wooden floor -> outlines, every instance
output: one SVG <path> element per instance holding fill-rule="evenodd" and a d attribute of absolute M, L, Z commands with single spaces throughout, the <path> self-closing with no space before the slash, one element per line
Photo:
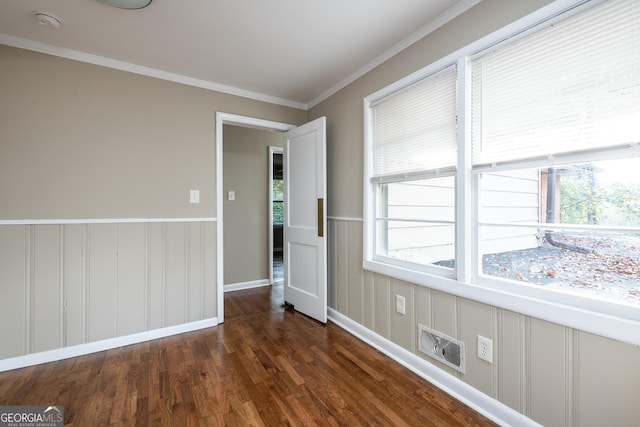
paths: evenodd
<path fill-rule="evenodd" d="M 356 426 L 365 425 L 388 426 L 444 426 L 495 425 L 489 421 L 369 346 L 354 338 L 332 323 L 322 325 L 298 313 L 282 310 L 282 287 L 233 292 L 225 296 L 225 323 L 213 328 L 47 364 L 0 373 L 0 405 L 63 405 L 65 412 L 65 424 L 71 426 L 144 425 L 205 426 Z"/>

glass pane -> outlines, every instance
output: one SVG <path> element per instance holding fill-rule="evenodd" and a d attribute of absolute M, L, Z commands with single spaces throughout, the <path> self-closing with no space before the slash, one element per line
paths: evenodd
<path fill-rule="evenodd" d="M 431 264 L 448 268 L 455 268 L 455 228 L 454 224 L 405 222 L 378 220 L 378 247 L 377 254 L 409 262 L 427 265 Z"/>
<path fill-rule="evenodd" d="M 284 200 L 283 191 L 283 180 L 274 179 L 272 182 L 273 182 L 273 186 L 272 190 L 273 200 L 276 201 L 282 201 Z"/>
<path fill-rule="evenodd" d="M 547 168 L 531 169 L 485 174 L 481 178 L 480 209 L 480 222 L 494 223 L 480 227 L 480 251 L 482 255 L 482 272 L 487 275 L 530 283 L 555 289 L 606 299 L 614 299 L 640 304 L 640 173 L 640 158 L 628 158 Z M 610 227 L 612 231 L 603 231 L 602 227 Z M 547 229 L 545 223 L 555 225 Z M 518 227 L 519 222 L 528 227 Z M 570 224 L 572 228 L 560 228 Z"/>
<path fill-rule="evenodd" d="M 480 222 L 526 223 L 547 223 L 620 227 L 640 227 L 640 175 L 636 171 L 640 170 L 640 158 L 630 158 L 534 169 L 527 169 L 481 174 Z"/>
<path fill-rule="evenodd" d="M 379 216 L 394 219 L 416 219 L 447 222 L 455 220 L 455 180 L 454 176 L 449 176 L 381 185 L 381 211 Z"/>
<path fill-rule="evenodd" d="M 554 231 L 555 244 L 551 245 L 542 232 L 538 235 L 540 244 L 524 249 L 516 249 L 499 252 L 484 253 L 482 260 L 482 270 L 484 274 L 541 286 L 547 289 L 568 292 L 601 299 L 640 305 L 640 233 L 589 233 L 566 230 Z M 500 227 L 485 226 L 481 228 L 482 237 L 501 233 Z"/>
<path fill-rule="evenodd" d="M 273 202 L 273 223 L 276 224 L 283 224 L 283 202 L 279 202 L 275 201 L 277 202 Z"/>
<path fill-rule="evenodd" d="M 455 178 L 450 176 L 379 185 L 379 205 L 377 239 L 377 254 L 419 264 L 434 264 L 442 267 L 453 268 L 455 264 Z"/>

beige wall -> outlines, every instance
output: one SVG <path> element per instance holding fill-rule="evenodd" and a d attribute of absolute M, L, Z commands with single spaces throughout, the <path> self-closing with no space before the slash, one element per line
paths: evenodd
<path fill-rule="evenodd" d="M 0 45 L 0 87 L 2 111 L 0 115 L 0 219 L 138 218 L 215 217 L 215 115 L 218 111 L 295 124 L 306 122 L 306 112 L 65 59 Z M 200 204 L 189 204 L 190 189 L 200 189 Z"/>
<path fill-rule="evenodd" d="M 0 220 L 52 220 L 49 225 L 0 225 L 0 359 L 91 342 L 217 317 L 216 222 L 197 219 L 216 217 L 215 149 L 216 111 L 293 124 L 305 122 L 307 112 L 0 45 Z M 62 224 L 67 219 L 99 219 L 103 223 Z M 199 189 L 201 204 L 189 204 L 190 189 Z M 173 221 L 131 222 L 132 218 L 165 218 Z M 123 223 L 108 223 L 118 217 Z"/>
<path fill-rule="evenodd" d="M 640 348 L 468 299 L 365 271 L 362 267 L 362 222 L 347 218 L 362 218 L 363 172 L 363 98 L 549 2 L 545 0 L 534 1 L 484 0 L 465 14 L 410 47 L 310 110 L 309 119 L 327 116 L 328 195 L 329 215 L 334 217 L 329 223 L 329 306 L 390 341 L 418 355 L 417 342 L 417 323 L 423 324 L 466 342 L 466 374 L 461 374 L 429 358 L 424 358 L 468 384 L 546 426 L 598 426 L 605 425 L 628 426 L 637 425 L 640 396 Z M 475 357 L 476 335 L 488 336 L 494 342 L 494 364 L 489 364 Z M 396 313 L 393 304 L 395 294 L 406 297 L 407 314 L 403 316 Z"/>
<path fill-rule="evenodd" d="M 223 162 L 224 216 L 224 281 L 225 285 L 269 279 L 269 211 L 268 207 L 269 195 L 269 146 L 283 147 L 283 135 L 279 132 L 225 125 L 223 129 Z M 229 201 L 226 196 L 228 191 L 235 191 L 235 201 Z"/>

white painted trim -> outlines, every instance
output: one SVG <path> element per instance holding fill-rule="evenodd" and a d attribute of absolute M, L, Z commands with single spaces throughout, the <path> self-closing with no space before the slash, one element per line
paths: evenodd
<path fill-rule="evenodd" d="M 538 423 L 485 394 L 452 375 L 405 349 L 359 324 L 333 309 L 329 307 L 328 316 L 331 321 L 354 336 L 375 348 L 440 389 L 502 426 L 540 426 Z"/>
<path fill-rule="evenodd" d="M 635 306 L 614 305 L 622 314 L 617 316 L 596 311 L 602 310 L 602 306 L 614 304 L 598 300 L 585 298 L 575 294 L 558 294 L 554 297 L 565 302 L 550 301 L 543 298 L 547 290 L 535 288 L 535 285 L 517 284 L 518 288 L 497 284 L 493 289 L 488 283 L 477 284 L 463 283 L 453 279 L 428 274 L 376 261 L 364 260 L 362 269 L 425 287 L 519 313 L 528 316 L 635 345 L 640 347 L 640 313 Z M 579 301 L 584 307 L 578 306 Z M 513 293 L 508 291 L 514 289 Z"/>
<path fill-rule="evenodd" d="M 477 237 L 477 227 L 473 227 L 473 222 L 471 216 L 478 214 L 475 210 L 469 216 L 464 210 L 469 206 L 477 206 L 472 204 L 475 199 L 474 188 L 471 181 L 468 177 L 468 172 L 471 168 L 471 82 L 470 61 L 468 57 L 464 56 L 457 61 L 458 77 L 458 91 L 457 156 L 457 165 L 455 189 L 455 253 L 457 280 L 464 282 L 470 282 L 473 275 L 474 262 L 472 257 L 475 249 L 473 243 Z"/>
<path fill-rule="evenodd" d="M 331 96 L 383 63 L 415 43 L 462 14 L 480 2 L 482 0 L 464 0 L 459 2 L 419 29 L 393 46 L 347 77 L 339 82 L 307 104 L 307 108 L 310 109 L 314 107 Z"/>
<path fill-rule="evenodd" d="M 336 221 L 355 222 L 363 222 L 363 218 L 349 217 L 344 217 L 328 216 L 327 219 L 330 220 Z"/>
<path fill-rule="evenodd" d="M 368 260 L 373 259 L 375 243 L 375 231 L 374 227 L 375 221 L 375 206 L 376 199 L 374 189 L 374 185 L 370 180 L 373 162 L 372 155 L 372 137 L 373 133 L 372 126 L 371 100 L 367 97 L 363 101 L 363 193 L 363 260 Z"/>
<path fill-rule="evenodd" d="M 262 279 L 258 280 L 243 282 L 232 284 L 224 285 L 224 293 L 229 292 L 243 290 L 252 289 L 266 286 L 270 286 L 270 282 L 269 279 Z"/>
<path fill-rule="evenodd" d="M 31 366 L 39 364 L 52 362 L 85 355 L 143 342 L 217 326 L 219 323 L 217 317 L 143 332 L 120 337 L 113 338 L 72 346 L 0 360 L 0 372 Z"/>
<path fill-rule="evenodd" d="M 216 112 L 216 133 L 215 137 L 216 167 L 216 192 L 217 196 L 216 205 L 217 229 L 217 296 L 217 313 L 220 323 L 224 322 L 224 226 L 223 211 L 224 213 L 223 176 L 223 128 L 224 124 L 278 131 L 286 131 L 297 127 L 295 125 L 271 121 L 245 116 L 221 112 Z"/>
<path fill-rule="evenodd" d="M 297 125 L 273 121 L 240 115 L 221 112 L 217 112 L 217 118 L 221 120 L 223 124 L 262 129 L 267 130 L 274 130 L 284 132 L 296 128 Z"/>
<path fill-rule="evenodd" d="M 216 115 L 216 129 L 215 142 L 216 164 L 216 215 L 217 219 L 216 247 L 217 297 L 217 309 L 216 313 L 221 322 L 224 322 L 224 223 L 223 215 L 224 209 L 223 180 L 223 127 L 226 115 L 219 112 Z"/>
<path fill-rule="evenodd" d="M 88 219 L 27 219 L 5 220 L 0 220 L 0 225 L 59 225 L 82 224 L 109 224 L 132 223 L 175 223 L 208 222 L 215 222 L 218 220 L 213 217 L 205 217 L 201 218 L 132 218 Z"/>
<path fill-rule="evenodd" d="M 55 46 L 43 43 L 7 35 L 0 33 L 0 44 L 6 45 L 37 52 L 123 71 L 178 83 L 204 89 L 284 106 L 307 111 L 307 104 L 221 84 L 186 76 L 109 58 Z"/>
<path fill-rule="evenodd" d="M 25 39 L 4 34 L 0 34 L 0 44 L 24 49 L 132 73 L 156 78 L 214 91 L 298 109 L 307 111 L 320 103 L 418 41 L 462 14 L 480 2 L 482 0 L 463 0 L 434 19 L 409 36 L 399 42 L 344 79 L 339 82 L 317 97 L 307 103 L 289 100 L 225 85 L 181 75 L 108 58 Z M 577 3 L 579 0 L 557 0 L 550 5 L 542 8 L 546 12 L 550 10 L 559 11 Z"/>

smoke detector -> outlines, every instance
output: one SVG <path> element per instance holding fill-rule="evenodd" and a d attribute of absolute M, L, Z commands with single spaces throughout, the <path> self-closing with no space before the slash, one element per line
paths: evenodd
<path fill-rule="evenodd" d="M 61 24 L 61 19 L 50 13 L 38 11 L 35 14 L 38 23 L 44 26 L 49 26 L 55 28 L 60 28 Z"/>

